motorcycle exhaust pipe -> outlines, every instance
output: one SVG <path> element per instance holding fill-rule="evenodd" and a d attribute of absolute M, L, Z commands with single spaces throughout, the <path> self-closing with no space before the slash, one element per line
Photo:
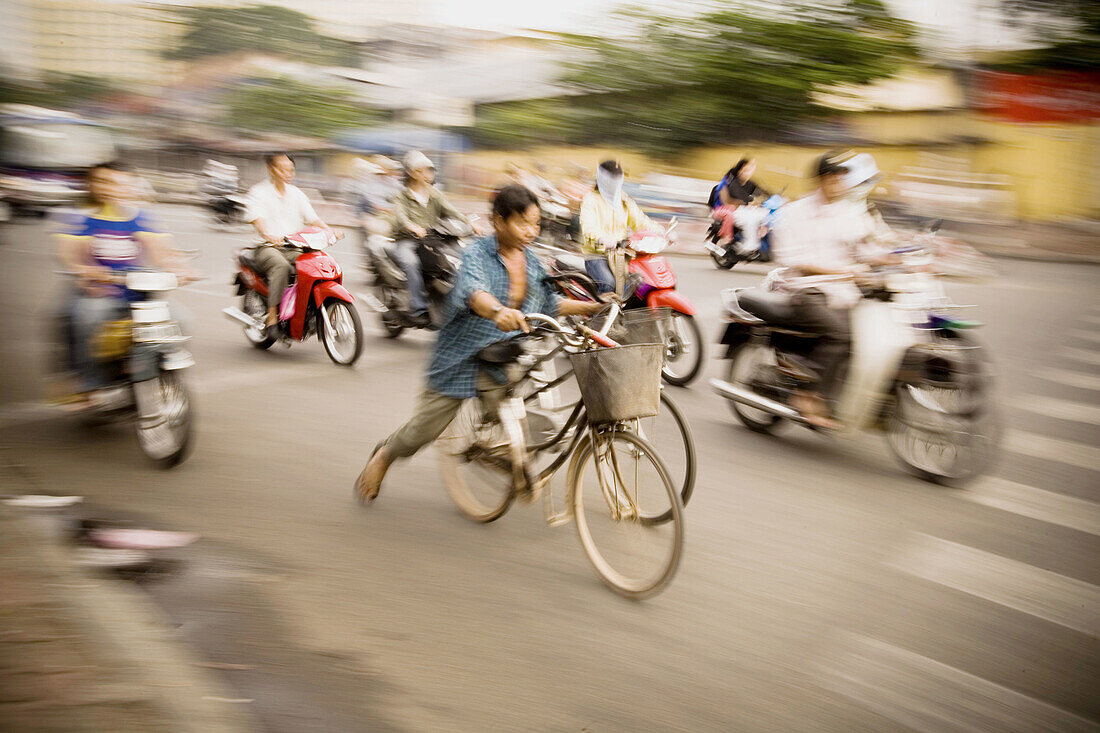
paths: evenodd
<path fill-rule="evenodd" d="M 229 307 L 222 310 L 222 313 L 231 319 L 239 322 L 244 325 L 263 331 L 266 327 L 264 319 L 255 318 L 245 313 L 236 307 Z"/>
<path fill-rule="evenodd" d="M 800 413 L 788 406 L 723 380 L 711 378 L 710 385 L 719 395 L 736 402 L 796 422 L 804 422 L 804 419 Z"/>

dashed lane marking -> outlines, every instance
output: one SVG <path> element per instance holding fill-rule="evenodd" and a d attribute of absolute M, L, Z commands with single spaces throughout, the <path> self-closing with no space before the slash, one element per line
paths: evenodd
<path fill-rule="evenodd" d="M 971 547 L 918 533 L 899 560 L 889 564 L 906 573 L 1094 637 L 1100 636 L 1100 588 L 1091 584 Z"/>
<path fill-rule="evenodd" d="M 834 647 L 815 668 L 819 685 L 912 730 L 933 733 L 960 733 L 1056 731 L 1067 733 L 1100 732 L 1100 725 L 1066 710 L 964 671 L 894 645 L 853 633 L 845 633 L 834 643 Z"/>
<path fill-rule="evenodd" d="M 1100 350 L 1091 350 L 1069 347 L 1063 347 L 1059 352 L 1066 358 L 1085 363 L 1095 365 L 1100 365 Z"/>
<path fill-rule="evenodd" d="M 1100 503 L 1039 489 L 996 477 L 988 477 L 971 486 L 959 495 L 964 499 L 1001 510 L 1100 536 Z"/>
<path fill-rule="evenodd" d="M 1047 368 L 1037 372 L 1036 376 L 1048 381 L 1081 389 L 1100 391 L 1100 375 L 1086 373 L 1054 368 Z"/>
<path fill-rule="evenodd" d="M 1022 395 L 1011 400 L 1010 404 L 1019 409 L 1035 414 L 1062 420 L 1094 425 L 1100 425 L 1100 406 L 1067 400 L 1030 395 Z"/>
<path fill-rule="evenodd" d="M 1004 449 L 1020 455 L 1057 462 L 1094 471 L 1100 471 L 1100 449 L 1094 446 L 1011 429 L 1005 436 Z"/>

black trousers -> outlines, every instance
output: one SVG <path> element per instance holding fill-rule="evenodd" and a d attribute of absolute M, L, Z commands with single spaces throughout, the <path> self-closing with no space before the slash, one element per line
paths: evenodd
<path fill-rule="evenodd" d="M 824 293 L 814 288 L 794 293 L 791 301 L 794 312 L 794 326 L 819 336 L 811 356 L 819 368 L 818 390 L 825 399 L 832 399 L 851 348 L 850 314 L 848 310 L 829 307 Z"/>

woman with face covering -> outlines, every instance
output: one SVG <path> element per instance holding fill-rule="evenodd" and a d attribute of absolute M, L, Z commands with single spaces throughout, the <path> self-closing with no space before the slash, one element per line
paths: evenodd
<path fill-rule="evenodd" d="M 583 197 L 581 205 L 580 222 L 582 241 L 582 250 L 586 260 L 586 271 L 596 282 L 601 292 L 613 292 L 616 288 L 616 282 L 607 258 L 609 252 L 620 242 L 639 230 L 656 228 L 635 202 L 622 192 L 624 173 L 618 161 L 606 160 L 597 167 L 596 186 Z"/>

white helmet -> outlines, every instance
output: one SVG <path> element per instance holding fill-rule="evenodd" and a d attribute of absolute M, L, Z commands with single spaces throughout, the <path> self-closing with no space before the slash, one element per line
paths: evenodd
<path fill-rule="evenodd" d="M 848 170 L 845 181 L 848 187 L 853 187 L 876 180 L 881 174 L 872 156 L 866 152 L 854 156 L 844 163 Z"/>

